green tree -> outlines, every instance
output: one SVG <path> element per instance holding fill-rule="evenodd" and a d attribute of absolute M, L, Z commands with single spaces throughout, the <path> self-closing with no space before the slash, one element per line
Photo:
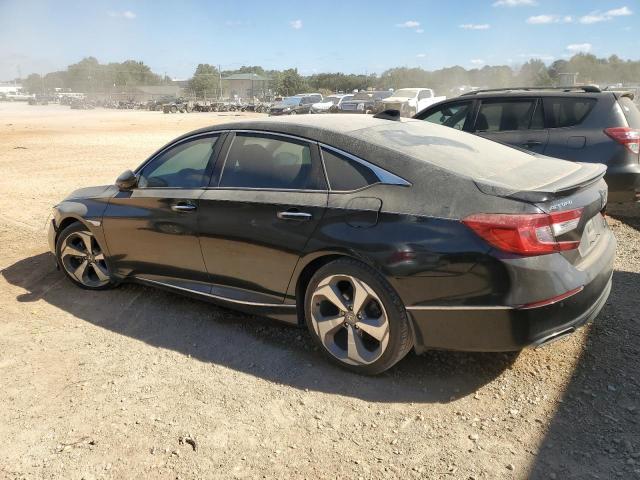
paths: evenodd
<path fill-rule="evenodd" d="M 220 73 L 216 67 L 209 64 L 199 64 L 197 67 L 193 76 L 189 82 L 189 86 L 196 96 L 197 97 L 206 97 L 213 98 L 219 96 Z"/>
<path fill-rule="evenodd" d="M 303 92 L 309 87 L 303 77 L 299 75 L 297 69 L 286 69 L 275 76 L 272 81 L 274 90 L 281 95 L 288 96 Z"/>

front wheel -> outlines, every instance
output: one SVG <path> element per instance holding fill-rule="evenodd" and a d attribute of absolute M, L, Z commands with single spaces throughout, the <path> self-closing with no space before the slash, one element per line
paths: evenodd
<path fill-rule="evenodd" d="M 374 268 L 355 260 L 346 258 L 329 263 L 317 271 L 309 283 L 305 297 L 305 318 L 311 335 L 329 359 L 342 366 L 358 373 L 377 374 L 389 369 L 406 355 L 413 345 L 408 316 L 400 298 L 384 278 Z"/>
<path fill-rule="evenodd" d="M 106 260 L 104 252 L 94 235 L 82 223 L 74 223 L 63 230 L 60 234 L 56 243 L 56 256 L 59 264 L 69 279 L 79 287 L 92 290 L 100 290 L 112 287 L 114 284 Z"/>

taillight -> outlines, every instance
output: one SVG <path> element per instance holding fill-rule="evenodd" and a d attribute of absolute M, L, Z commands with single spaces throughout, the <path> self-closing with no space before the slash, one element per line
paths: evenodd
<path fill-rule="evenodd" d="M 604 129 L 604 133 L 617 142 L 625 146 L 634 154 L 639 154 L 640 150 L 640 130 L 634 129 L 627 127 L 617 127 L 613 128 L 608 128 Z"/>
<path fill-rule="evenodd" d="M 465 218 L 462 222 L 493 246 L 503 251 L 525 255 L 539 255 L 574 249 L 579 246 L 580 241 L 557 241 L 559 237 L 577 228 L 582 214 L 583 208 L 547 214 L 474 214 Z"/>

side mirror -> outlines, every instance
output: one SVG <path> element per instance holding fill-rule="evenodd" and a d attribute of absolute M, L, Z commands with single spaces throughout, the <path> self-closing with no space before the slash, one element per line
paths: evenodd
<path fill-rule="evenodd" d="M 137 184 L 137 178 L 135 174 L 130 170 L 126 170 L 117 178 L 115 184 L 120 191 L 127 191 L 133 189 Z"/>

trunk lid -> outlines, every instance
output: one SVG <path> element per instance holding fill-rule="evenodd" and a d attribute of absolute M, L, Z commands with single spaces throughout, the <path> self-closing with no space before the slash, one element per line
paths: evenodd
<path fill-rule="evenodd" d="M 572 172 L 563 178 L 555 180 L 546 185 L 532 189 L 513 193 L 509 192 L 500 192 L 499 188 L 493 186 L 478 184 L 478 188 L 486 194 L 523 201 L 534 205 L 542 212 L 550 214 L 580 210 L 579 218 L 576 224 L 567 223 L 564 227 L 559 228 L 555 240 L 562 242 L 580 241 L 579 247 L 575 250 L 568 250 L 560 253 L 573 264 L 577 264 L 593 250 L 607 227 L 606 221 L 603 214 L 607 203 L 608 189 L 603 177 L 607 168 L 601 164 L 593 164 L 579 163 L 581 168 Z"/>

